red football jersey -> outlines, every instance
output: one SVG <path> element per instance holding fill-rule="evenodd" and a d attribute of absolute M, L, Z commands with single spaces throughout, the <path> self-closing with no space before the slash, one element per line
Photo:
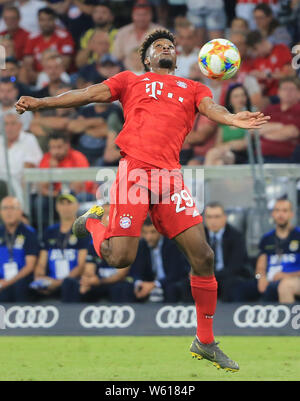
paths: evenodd
<path fill-rule="evenodd" d="M 173 169 L 180 168 L 179 159 L 179 154 L 186 136 L 192 129 L 198 106 L 204 97 L 213 97 L 209 88 L 200 83 L 172 75 L 162 75 L 150 72 L 138 76 L 128 70 L 118 74 L 103 82 L 111 89 L 112 100 L 120 100 L 124 111 L 125 123 L 116 140 L 116 144 L 120 147 L 121 151 L 136 159 L 144 161 L 160 168 Z"/>
<path fill-rule="evenodd" d="M 278 44 L 273 47 L 270 55 L 266 57 L 262 58 L 258 58 L 254 59 L 253 64 L 253 69 L 256 70 L 269 72 L 271 75 L 273 71 L 274 72 L 281 72 L 284 66 L 291 63 L 292 59 L 292 55 L 290 49 L 286 45 L 282 44 Z M 265 85 L 265 95 L 269 96 L 273 96 L 277 94 L 278 88 L 278 80 L 274 79 L 267 80 L 263 80 L 259 82 Z"/>
<path fill-rule="evenodd" d="M 70 35 L 68 31 L 61 29 L 56 29 L 52 36 L 46 39 L 40 34 L 34 34 L 30 35 L 27 41 L 24 53 L 25 56 L 30 55 L 34 57 L 35 62 L 34 67 L 36 71 L 42 71 L 42 67 L 41 62 L 42 58 L 42 54 L 45 50 L 50 49 L 55 50 L 62 55 L 74 55 L 75 45 L 71 35 Z"/>

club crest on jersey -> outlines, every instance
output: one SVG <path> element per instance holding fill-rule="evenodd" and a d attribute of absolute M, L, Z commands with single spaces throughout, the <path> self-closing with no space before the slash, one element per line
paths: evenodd
<path fill-rule="evenodd" d="M 132 223 L 131 219 L 134 217 L 129 215 L 129 214 L 125 214 L 121 216 L 120 217 L 120 227 L 124 229 L 126 229 L 130 227 Z"/>
<path fill-rule="evenodd" d="M 289 247 L 290 251 L 294 252 L 298 250 L 299 248 L 299 241 L 295 240 L 292 240 L 290 243 Z"/>
<path fill-rule="evenodd" d="M 187 88 L 187 84 L 185 82 L 181 81 L 178 81 L 176 82 L 179 87 L 186 89 Z"/>

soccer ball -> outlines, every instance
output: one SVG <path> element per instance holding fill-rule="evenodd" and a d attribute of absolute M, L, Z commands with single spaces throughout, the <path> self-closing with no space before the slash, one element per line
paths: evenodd
<path fill-rule="evenodd" d="M 220 80 L 224 80 L 232 78 L 235 75 L 239 68 L 241 60 L 239 52 L 237 47 L 233 43 L 228 40 L 224 39 L 214 39 L 205 44 L 201 49 L 199 53 L 198 60 L 199 66 L 202 73 L 207 77 L 211 79 Z"/>

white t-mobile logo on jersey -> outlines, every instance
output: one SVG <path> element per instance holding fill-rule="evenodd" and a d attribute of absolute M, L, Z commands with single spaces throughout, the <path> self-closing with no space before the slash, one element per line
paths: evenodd
<path fill-rule="evenodd" d="M 157 99 L 156 95 L 161 95 L 162 93 L 163 83 L 161 82 L 156 81 L 148 84 L 146 84 L 146 93 L 150 93 L 149 96 L 154 98 Z"/>

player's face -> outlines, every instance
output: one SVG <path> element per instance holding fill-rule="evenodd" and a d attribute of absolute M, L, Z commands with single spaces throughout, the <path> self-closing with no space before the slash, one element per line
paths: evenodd
<path fill-rule="evenodd" d="M 209 231 L 216 232 L 225 227 L 226 223 L 227 220 L 226 215 L 222 209 L 223 208 L 217 207 L 207 207 L 205 211 L 205 224 Z"/>
<path fill-rule="evenodd" d="M 291 221 L 293 217 L 293 213 L 290 202 L 288 201 L 280 201 L 275 204 L 272 214 L 272 216 L 276 225 L 283 228 L 287 226 Z"/>
<path fill-rule="evenodd" d="M 166 39 L 159 39 L 153 42 L 148 51 L 148 56 L 144 62 L 149 65 L 151 71 L 160 68 L 164 68 L 168 69 L 172 71 L 176 68 L 176 55 L 175 46 L 170 40 Z"/>

